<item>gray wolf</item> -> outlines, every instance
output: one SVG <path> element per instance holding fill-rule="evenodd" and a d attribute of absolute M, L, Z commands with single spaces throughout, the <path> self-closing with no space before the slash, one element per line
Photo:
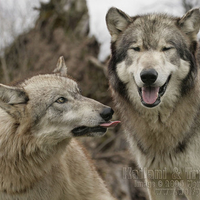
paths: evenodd
<path fill-rule="evenodd" d="M 119 122 L 110 122 L 114 111 L 111 108 L 91 99 L 85 97 L 81 95 L 77 83 L 73 80 L 67 77 L 67 69 L 61 56 L 54 74 L 37 75 L 31 78 L 18 85 L 13 87 L 0 84 L 0 170 L 0 200 L 103 200 L 101 199 L 115 200 L 108 191 L 98 174 L 84 149 L 73 137 L 84 136 L 89 136 L 93 137 L 103 135 L 109 127 L 117 124 Z"/>
<path fill-rule="evenodd" d="M 139 166 L 145 173 L 146 186 L 151 200 L 170 200 L 174 199 L 177 192 L 174 188 L 180 187 L 188 199 L 192 200 L 196 200 L 200 198 L 200 170 L 200 85 L 198 61 L 198 47 L 197 36 L 200 26 L 200 12 L 198 8 L 190 10 L 182 18 L 170 16 L 166 14 L 148 14 L 131 17 L 122 11 L 116 8 L 111 8 L 106 15 L 106 20 L 108 29 L 111 35 L 111 57 L 109 63 L 108 70 L 109 82 L 116 109 L 121 117 L 122 122 L 133 154 L 136 159 Z M 157 170 L 165 174 L 158 177 L 153 176 Z"/>

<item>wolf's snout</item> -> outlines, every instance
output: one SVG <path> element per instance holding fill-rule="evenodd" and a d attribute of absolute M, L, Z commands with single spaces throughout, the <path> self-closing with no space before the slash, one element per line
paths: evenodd
<path fill-rule="evenodd" d="M 154 69 L 150 69 L 146 70 L 143 70 L 140 74 L 141 79 L 143 82 L 144 83 L 147 85 L 149 85 L 153 84 L 156 80 L 158 76 L 158 74 L 156 70 Z"/>
<path fill-rule="evenodd" d="M 114 113 L 113 109 L 109 107 L 105 108 L 104 108 L 102 112 L 101 111 L 100 115 L 105 121 L 109 121 L 112 117 L 112 116 Z"/>

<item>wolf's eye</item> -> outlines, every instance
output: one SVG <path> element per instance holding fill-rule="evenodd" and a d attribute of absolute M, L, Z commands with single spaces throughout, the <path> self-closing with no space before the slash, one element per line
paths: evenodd
<path fill-rule="evenodd" d="M 174 47 L 164 47 L 163 46 L 162 51 L 167 51 L 173 48 Z"/>
<path fill-rule="evenodd" d="M 57 99 L 56 102 L 57 103 L 62 104 L 68 101 L 67 100 L 67 99 L 63 97 L 61 97 Z"/>
<path fill-rule="evenodd" d="M 133 50 L 136 51 L 140 52 L 140 47 L 132 47 Z"/>

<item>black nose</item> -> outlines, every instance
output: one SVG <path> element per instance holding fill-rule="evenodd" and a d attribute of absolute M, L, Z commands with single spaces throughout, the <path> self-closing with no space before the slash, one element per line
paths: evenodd
<path fill-rule="evenodd" d="M 149 69 L 147 70 L 143 70 L 140 74 L 141 79 L 143 82 L 144 83 L 148 85 L 149 85 L 153 84 L 156 80 L 158 76 L 158 74 L 155 69 Z"/>
<path fill-rule="evenodd" d="M 101 111 L 100 115 L 105 121 L 109 121 L 112 117 L 112 116 L 114 113 L 113 109 L 109 107 L 105 108 L 104 108 L 102 112 Z"/>

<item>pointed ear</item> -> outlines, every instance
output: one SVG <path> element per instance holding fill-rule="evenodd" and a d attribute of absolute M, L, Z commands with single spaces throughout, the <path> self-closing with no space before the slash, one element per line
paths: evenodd
<path fill-rule="evenodd" d="M 186 35 L 188 35 L 192 43 L 192 41 L 197 41 L 197 35 L 199 31 L 200 27 L 200 12 L 199 8 L 195 8 L 195 9 L 190 10 L 178 21 L 180 22 L 178 22 L 181 29 Z"/>
<path fill-rule="evenodd" d="M 0 84 L 0 107 L 4 110 L 10 115 L 14 118 L 17 119 L 15 118 L 19 119 L 20 115 L 20 114 L 13 105 L 21 104 L 25 104 L 29 100 L 27 95 L 23 89 L 15 87 L 11 87 Z"/>
<path fill-rule="evenodd" d="M 1 100 L 6 103 L 11 105 L 16 104 L 22 104 L 27 102 L 28 101 L 28 97 L 24 90 L 22 88 L 6 86 L 7 85 L 0 84 L 0 100 Z"/>
<path fill-rule="evenodd" d="M 54 71 L 52 72 L 60 74 L 60 76 L 67 76 L 67 69 L 64 58 L 62 55 L 58 60 L 57 65 Z"/>
<path fill-rule="evenodd" d="M 116 41 L 119 34 L 124 31 L 127 27 L 133 20 L 132 18 L 122 11 L 114 7 L 111 7 L 107 13 L 106 18 L 107 27 L 109 31 L 112 38 L 112 42 L 114 42 Z"/>

